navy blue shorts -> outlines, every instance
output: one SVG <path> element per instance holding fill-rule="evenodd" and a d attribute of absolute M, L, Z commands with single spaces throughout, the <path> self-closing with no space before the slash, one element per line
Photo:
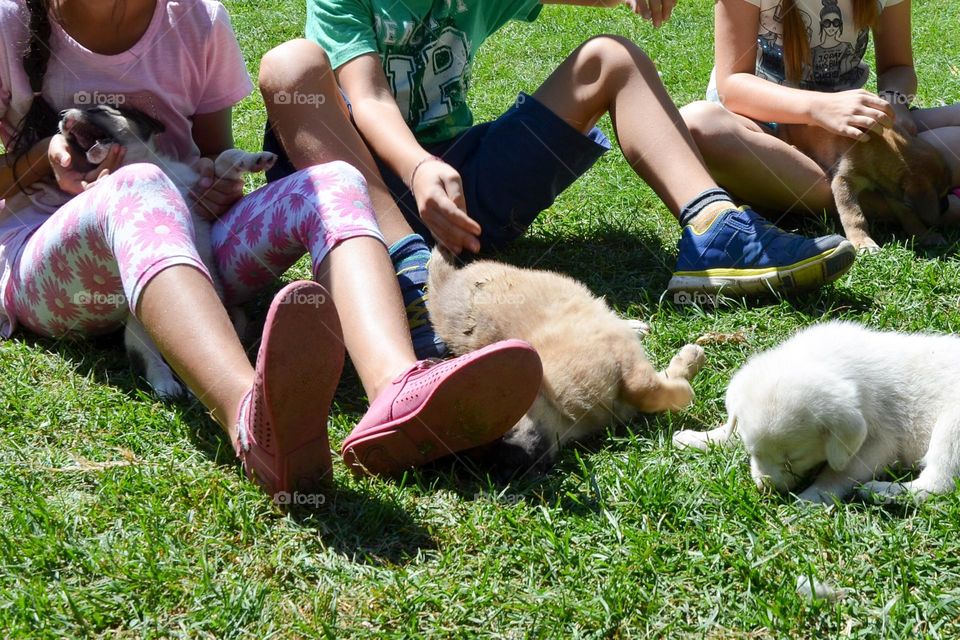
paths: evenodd
<path fill-rule="evenodd" d="M 529 95 L 521 93 L 513 106 L 496 120 L 474 126 L 454 139 L 426 147 L 429 152 L 440 157 L 458 171 L 463 179 L 467 212 L 482 228 L 481 243 L 485 251 L 500 248 L 522 235 L 540 212 L 551 206 L 557 196 L 588 170 L 611 145 L 606 136 L 596 127 L 584 135 Z M 401 178 L 377 159 L 380 173 L 412 228 L 432 244 L 432 237 L 420 220 L 414 197 Z M 267 174 L 268 181 L 274 181 L 294 171 L 268 124 L 263 149 L 275 153 L 281 158 Z"/>

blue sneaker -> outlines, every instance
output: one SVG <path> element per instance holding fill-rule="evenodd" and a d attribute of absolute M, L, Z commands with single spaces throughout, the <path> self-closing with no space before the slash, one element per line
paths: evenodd
<path fill-rule="evenodd" d="M 788 292 L 815 288 L 839 278 L 852 266 L 856 253 L 852 244 L 841 236 L 833 235 L 813 239 L 783 231 L 749 208 L 742 207 L 722 212 L 704 232 L 699 234 L 689 225 L 684 228 L 678 247 L 679 254 L 676 269 L 667 287 L 679 301 L 692 300 L 695 293 L 727 293 L 743 295 L 755 295 L 777 291 Z"/>

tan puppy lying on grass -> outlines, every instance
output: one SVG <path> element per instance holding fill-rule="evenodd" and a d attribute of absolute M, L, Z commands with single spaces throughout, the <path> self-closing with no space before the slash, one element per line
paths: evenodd
<path fill-rule="evenodd" d="M 694 399 L 690 382 L 704 362 L 703 348 L 689 343 L 674 357 L 666 371 L 658 373 L 646 358 L 637 333 L 637 323 L 622 319 L 577 280 L 552 272 L 523 269 L 491 261 L 476 261 L 459 270 L 445 253 L 435 249 L 430 264 L 428 309 L 436 331 L 455 354 L 465 353 L 506 338 L 527 340 L 541 356 L 544 374 L 539 396 L 522 420 L 504 437 L 496 456 L 497 475 L 504 479 L 518 471 L 547 469 L 563 444 L 591 436 L 610 425 L 629 420 L 638 412 L 652 413 L 683 409 Z"/>
<path fill-rule="evenodd" d="M 729 421 L 723 426 L 708 432 L 682 431 L 673 435 L 676 446 L 704 449 L 712 442 L 727 447 L 738 433 L 750 457 L 751 474 L 758 487 L 770 487 L 783 492 L 791 491 L 815 473 L 813 483 L 797 496 L 816 503 L 846 498 L 862 482 L 861 495 L 886 501 L 906 491 L 920 498 L 953 490 L 960 471 L 960 405 L 956 402 L 960 383 L 960 341 L 959 337 L 872 331 L 854 323 L 830 322 L 805 329 L 778 347 L 751 357 L 732 379 L 725 395 Z M 893 467 L 922 465 L 920 475 L 911 482 L 895 483 L 870 480 Z"/>

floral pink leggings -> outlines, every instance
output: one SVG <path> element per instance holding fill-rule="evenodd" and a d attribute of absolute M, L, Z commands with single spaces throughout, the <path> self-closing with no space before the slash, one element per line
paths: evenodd
<path fill-rule="evenodd" d="M 70 333 L 93 334 L 117 329 L 134 309 L 145 286 L 159 271 L 174 265 L 190 265 L 210 276 L 196 252 L 191 215 L 183 198 L 169 178 L 155 165 L 135 164 L 121 169 L 90 190 L 73 198 L 56 212 L 28 239 L 13 266 L 13 305 L 16 321 L 37 334 L 55 337 Z M 228 305 L 244 302 L 296 262 L 306 252 L 311 254 L 314 276 L 327 253 L 340 241 L 357 236 L 368 236 L 383 240 L 374 216 L 364 180 L 358 170 L 340 161 L 305 169 L 247 195 L 213 225 L 211 234 L 215 257 Z"/>

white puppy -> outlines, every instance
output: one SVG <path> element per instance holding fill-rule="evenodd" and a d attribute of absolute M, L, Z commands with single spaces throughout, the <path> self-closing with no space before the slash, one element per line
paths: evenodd
<path fill-rule="evenodd" d="M 81 159 L 84 155 L 91 166 L 79 168 L 87 170 L 104 160 L 111 145 L 120 143 L 125 149 L 124 164 L 148 163 L 157 165 L 169 176 L 188 202 L 192 201 L 188 194 L 200 177 L 194 167 L 164 155 L 157 150 L 154 138 L 165 130 L 162 123 L 138 110 L 100 105 L 86 109 L 69 109 L 61 113 L 60 131 Z M 143 326 L 131 315 L 126 323 L 125 343 L 131 363 L 162 399 L 183 396 L 183 389 Z M 237 149 L 227 149 L 216 157 L 214 170 L 217 177 L 235 181 L 247 173 L 267 170 L 276 162 L 276 155 L 268 152 L 252 153 Z M 223 297 L 212 249 L 210 221 L 192 211 L 196 247 L 199 255 L 212 277 L 218 293 Z M 230 313 L 239 334 L 246 320 L 239 309 L 231 309 Z"/>
<path fill-rule="evenodd" d="M 738 432 L 751 459 L 751 474 L 757 485 L 788 492 L 826 462 L 810 486 L 797 495 L 813 502 L 828 502 L 848 496 L 855 487 L 863 482 L 861 493 L 888 500 L 906 490 L 920 497 L 952 490 L 960 471 L 960 406 L 955 399 L 960 385 L 960 337 L 873 331 L 853 323 L 831 322 L 805 329 L 784 344 L 753 357 L 733 376 L 726 395 L 728 423 L 709 432 L 682 431 L 673 435 L 676 446 L 705 449 L 710 443 L 729 443 Z M 869 480 L 891 467 L 922 465 L 918 478 L 902 484 Z"/>

